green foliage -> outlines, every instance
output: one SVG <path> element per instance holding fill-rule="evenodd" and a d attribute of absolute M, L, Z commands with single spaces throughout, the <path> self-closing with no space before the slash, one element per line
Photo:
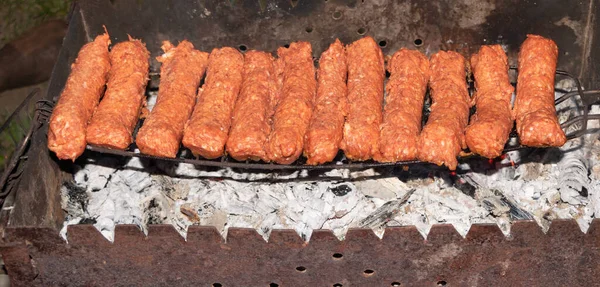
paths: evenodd
<path fill-rule="evenodd" d="M 65 19 L 69 11 L 72 0 L 0 0 L 0 19 L 2 19 L 2 32 L 0 36 L 0 46 L 18 37 L 24 32 L 33 27 L 42 23 L 47 20 L 56 19 Z"/>
<path fill-rule="evenodd" d="M 32 107 L 21 111 L 10 123 L 6 129 L 0 132 L 0 175 L 2 173 L 15 150 L 17 149 L 19 144 L 28 131 L 32 121 L 29 115 L 33 114 Z M 0 125 L 4 123 L 11 113 L 5 112 L 0 114 Z"/>

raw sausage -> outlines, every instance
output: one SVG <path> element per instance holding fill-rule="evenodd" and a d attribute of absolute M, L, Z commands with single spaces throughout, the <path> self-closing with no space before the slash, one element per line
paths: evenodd
<path fill-rule="evenodd" d="M 162 63 L 161 70 L 161 77 L 157 101 L 138 133 L 136 143 L 142 153 L 164 157 L 175 158 L 179 149 L 185 124 L 189 118 L 195 103 L 196 92 L 206 69 L 209 54 L 196 50 L 190 42 L 183 40 L 176 48 L 168 41 L 163 42 L 162 48 L 165 53 L 156 59 Z"/>
<path fill-rule="evenodd" d="M 340 146 L 344 151 L 347 158 L 354 160 L 366 160 L 379 156 L 379 136 L 382 119 L 382 108 L 385 71 L 382 51 L 372 37 L 365 37 L 350 44 L 347 48 L 348 74 L 348 113 L 344 127 L 343 139 Z"/>
<path fill-rule="evenodd" d="M 423 105 L 430 74 L 429 60 L 421 52 L 402 48 L 394 54 L 387 64 L 390 77 L 386 85 L 386 96 L 384 109 L 383 122 L 380 133 L 380 147 L 381 157 L 378 161 L 390 162 L 414 160 L 417 155 L 417 140 L 421 130 Z"/>
<path fill-rule="evenodd" d="M 130 37 L 129 41 L 116 44 L 110 52 L 111 67 L 105 95 L 100 103 L 89 124 L 86 137 L 89 144 L 115 149 L 125 150 L 133 141 L 132 134 L 139 117 L 140 111 L 145 100 L 145 90 L 148 79 L 149 61 L 149 53 L 144 44 L 139 40 L 135 40 Z"/>
<path fill-rule="evenodd" d="M 231 130 L 226 145 L 226 150 L 229 155 L 235 159 L 242 161 L 247 159 L 268 161 L 265 149 L 266 142 L 271 131 L 271 118 L 273 111 L 274 101 L 276 100 L 277 84 L 275 62 L 271 54 L 258 51 L 247 51 L 244 56 L 244 62 L 242 75 L 243 79 L 240 92 L 237 98 L 232 117 Z"/>
<path fill-rule="evenodd" d="M 493 158 L 500 156 L 507 141 L 511 130 L 513 127 L 513 121 L 511 109 L 511 100 L 514 89 L 509 80 L 508 71 L 508 60 L 504 51 L 500 45 L 492 45 L 490 46 L 482 46 L 477 54 L 471 56 L 471 66 L 474 73 L 476 92 L 473 98 L 476 108 L 476 113 L 472 116 L 470 124 L 466 129 L 465 136 L 467 145 L 471 151 L 484 157 Z"/>
<path fill-rule="evenodd" d="M 205 82 L 198 93 L 197 102 L 191 117 L 184 130 L 183 145 L 191 150 L 194 155 L 198 155 L 210 159 L 217 158 L 223 155 L 231 123 L 231 118 L 235 103 L 242 84 L 242 71 L 244 63 L 243 55 L 234 48 L 226 47 L 219 49 L 214 49 L 210 54 Z"/>
<path fill-rule="evenodd" d="M 465 61 L 464 57 L 455 51 L 440 51 L 432 56 L 430 62 L 431 75 L 430 80 L 431 97 L 432 101 L 431 110 L 428 120 L 420 135 L 418 142 L 418 159 L 440 165 L 444 164 L 451 170 L 455 170 L 457 165 L 457 156 L 462 149 L 466 148 L 464 133 L 469 118 L 470 100 L 466 82 Z"/>
<path fill-rule="evenodd" d="M 316 91 L 315 69 L 312 58 L 312 49 L 310 43 L 306 42 L 296 42 L 291 44 L 288 49 L 282 47 L 277 50 L 282 71 L 282 80 L 277 104 L 273 118 L 272 131 L 268 139 L 267 151 L 269 159 L 280 164 L 290 164 L 298 159 L 303 150 L 304 139 L 312 113 L 313 107 L 313 103 Z"/>
<path fill-rule="evenodd" d="M 109 35 L 106 33 L 97 37 L 94 41 L 83 46 L 79 52 L 61 95 L 50 119 L 48 135 L 48 148 L 54 152 L 59 159 L 69 159 L 73 161 L 84 152 L 86 144 L 86 129 L 89 121 L 104 91 L 110 67 L 110 60 L 108 48 L 110 41 Z"/>
<path fill-rule="evenodd" d="M 536 35 L 528 35 L 520 50 L 519 57 L 519 71 L 517 85 L 517 93 L 515 103 L 514 112 L 520 143 L 527 146 L 541 147 L 550 146 L 562 146 L 566 141 L 566 137 L 558 122 L 554 100 L 554 83 L 558 53 L 558 49 L 553 40 Z"/>
<path fill-rule="evenodd" d="M 338 153 L 339 147 L 343 134 L 343 127 L 345 119 L 347 100 L 346 96 L 347 90 L 346 82 L 347 76 L 346 51 L 342 43 L 337 39 L 321 56 L 319 62 L 317 90 L 312 118 L 305 139 L 305 147 L 304 154 L 307 158 L 307 164 L 315 165 L 332 161 Z"/>

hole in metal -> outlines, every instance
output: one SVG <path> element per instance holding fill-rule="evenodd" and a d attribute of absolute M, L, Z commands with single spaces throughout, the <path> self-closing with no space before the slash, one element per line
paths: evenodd
<path fill-rule="evenodd" d="M 276 283 L 271 283 L 270 282 L 269 287 L 277 287 L 280 286 Z"/>
<path fill-rule="evenodd" d="M 332 15 L 333 19 L 337 20 L 342 18 L 342 13 L 339 11 L 335 11 Z"/>
<path fill-rule="evenodd" d="M 391 286 L 396 287 L 401 286 L 401 283 L 399 282 L 393 282 L 392 281 Z"/>
<path fill-rule="evenodd" d="M 443 286 L 447 285 L 447 282 L 443 280 L 441 280 L 437 282 L 437 286 Z"/>
<path fill-rule="evenodd" d="M 213 282 L 212 287 L 222 287 L 222 284 L 218 283 L 214 283 Z"/>
<path fill-rule="evenodd" d="M 357 30 L 357 34 L 362 35 L 364 35 L 366 33 L 366 29 L 362 27 Z"/>
<path fill-rule="evenodd" d="M 297 271 L 302 273 L 306 272 L 306 267 L 302 266 L 300 266 L 296 267 L 296 269 Z"/>
<path fill-rule="evenodd" d="M 313 30 L 313 28 L 311 27 L 306 27 L 305 31 L 308 33 L 311 33 Z"/>
<path fill-rule="evenodd" d="M 370 276 L 372 276 L 375 272 L 376 271 L 369 269 L 367 269 L 363 271 L 363 275 L 367 277 Z"/>
<path fill-rule="evenodd" d="M 284 46 L 285 48 L 289 48 L 290 46 L 290 44 L 285 44 Z"/>
<path fill-rule="evenodd" d="M 385 40 L 380 40 L 382 41 L 378 41 L 380 42 L 378 43 L 381 48 L 382 46 L 382 48 L 387 46 L 387 41 Z"/>
<path fill-rule="evenodd" d="M 343 287 L 343 285 L 339 283 L 337 283 L 332 286 L 334 287 Z"/>
<path fill-rule="evenodd" d="M 343 254 L 339 253 L 334 253 L 333 256 L 334 259 L 341 259 L 343 256 Z"/>
<path fill-rule="evenodd" d="M 386 78 L 388 78 L 392 75 L 391 74 L 390 72 L 386 70 L 385 74 Z"/>
<path fill-rule="evenodd" d="M 422 39 L 418 39 L 420 38 L 414 40 L 414 45 L 417 46 L 421 46 L 423 43 Z"/>
<path fill-rule="evenodd" d="M 239 45 L 238 49 L 240 50 L 238 51 L 245 52 L 247 50 L 247 46 L 242 44 L 243 45 Z"/>

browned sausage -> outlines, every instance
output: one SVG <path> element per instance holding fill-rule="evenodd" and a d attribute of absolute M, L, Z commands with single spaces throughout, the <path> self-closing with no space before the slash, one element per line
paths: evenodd
<path fill-rule="evenodd" d="M 278 101 L 273 118 L 273 128 L 268 140 L 267 151 L 269 159 L 280 164 L 290 164 L 298 159 L 303 150 L 304 138 L 311 117 L 316 89 L 315 69 L 312 58 L 312 49 L 310 43 L 306 42 L 294 42 L 287 48 L 278 48 L 279 63 L 282 65 L 282 73 L 283 78 Z"/>
<path fill-rule="evenodd" d="M 347 88 L 346 84 L 347 74 L 346 54 L 344 46 L 338 39 L 321 55 L 319 62 L 317 92 L 315 100 L 313 113 L 305 140 L 305 144 L 304 155 L 308 158 L 306 163 L 312 165 L 325 163 L 333 160 L 338 152 L 341 139 L 343 135 L 343 127 L 346 113 L 347 97 L 346 99 Z"/>
<path fill-rule="evenodd" d="M 390 77 L 386 85 L 387 96 L 385 102 L 383 121 L 380 134 L 380 147 L 381 157 L 377 160 L 390 162 L 414 160 L 417 155 L 417 140 L 421 130 L 423 105 L 430 74 L 429 60 L 421 52 L 402 48 L 394 54 L 387 64 Z"/>
<path fill-rule="evenodd" d="M 418 141 L 418 159 L 440 165 L 444 164 L 451 170 L 455 170 L 457 165 L 457 156 L 466 146 L 464 132 L 469 117 L 470 99 L 466 83 L 465 60 L 463 56 L 453 51 L 440 51 L 432 56 L 430 62 L 431 77 L 430 81 L 431 97 L 432 101 L 431 110 L 427 123 L 423 129 Z"/>
<path fill-rule="evenodd" d="M 344 127 L 344 133 L 341 147 L 344 151 L 347 158 L 354 160 L 366 160 L 379 156 L 379 136 L 382 119 L 382 109 L 385 72 L 383 53 L 372 37 L 365 37 L 347 46 L 348 75 L 348 113 Z"/>
<path fill-rule="evenodd" d="M 111 67 L 106 92 L 91 120 L 87 130 L 87 142 L 90 144 L 115 149 L 126 149 L 133 141 L 132 134 L 139 117 L 140 111 L 145 100 L 145 90 L 148 79 L 149 59 L 149 53 L 144 44 L 139 40 L 130 39 L 129 41 L 119 43 L 113 47 L 110 53 Z"/>
<path fill-rule="evenodd" d="M 190 149 L 194 155 L 199 155 L 205 158 L 211 159 L 219 157 L 224 154 L 224 147 L 226 143 L 231 123 L 231 118 L 235 103 L 241 87 L 242 81 L 242 71 L 244 63 L 243 55 L 234 48 L 225 47 L 220 49 L 215 49 L 210 53 L 205 83 L 199 91 L 197 102 L 191 117 L 186 126 L 182 142 L 184 146 Z"/>
<path fill-rule="evenodd" d="M 554 83 L 558 53 L 558 49 L 553 40 L 536 35 L 528 35 L 520 50 L 519 57 L 519 71 L 517 85 L 517 92 L 514 110 L 518 133 L 521 144 L 534 147 L 555 146 L 562 146 L 566 141 L 566 137 L 558 122 L 554 101 Z"/>
<path fill-rule="evenodd" d="M 467 145 L 471 151 L 487 158 L 494 158 L 501 155 L 513 125 L 513 121 L 511 109 L 511 99 L 514 88 L 509 82 L 508 71 L 508 58 L 500 45 L 492 45 L 490 46 L 482 46 L 478 53 L 471 57 L 471 66 L 474 74 L 476 91 L 473 100 L 476 106 L 476 112 L 471 119 L 470 125 L 466 129 L 465 136 Z"/>
<path fill-rule="evenodd" d="M 196 91 L 207 67 L 208 53 L 195 50 L 191 43 L 185 40 L 175 47 L 168 41 L 163 42 L 162 50 L 166 53 L 156 59 L 162 63 L 161 70 L 161 79 L 157 101 L 138 133 L 136 143 L 142 153 L 158 156 L 174 158 L 177 154 L 183 134 L 184 126 L 189 118 L 195 103 Z"/>
<path fill-rule="evenodd" d="M 86 129 L 89 121 L 104 91 L 110 67 L 110 59 L 108 49 L 110 42 L 109 35 L 106 33 L 97 37 L 94 41 L 83 46 L 79 52 L 65 86 L 51 117 L 49 125 L 48 138 L 48 148 L 54 152 L 59 159 L 69 159 L 74 160 L 82 154 L 86 145 Z"/>
<path fill-rule="evenodd" d="M 233 113 L 230 133 L 226 145 L 226 150 L 229 155 L 235 159 L 242 161 L 247 159 L 268 161 L 266 154 L 265 147 L 268 137 L 271 131 L 271 118 L 274 104 L 270 103 L 276 99 L 277 85 L 275 62 L 271 54 L 257 51 L 249 51 L 244 54 L 243 79 L 241 89 L 234 108 Z"/>

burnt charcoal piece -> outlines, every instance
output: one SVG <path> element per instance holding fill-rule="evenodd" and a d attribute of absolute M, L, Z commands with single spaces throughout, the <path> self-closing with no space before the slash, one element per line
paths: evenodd
<path fill-rule="evenodd" d="M 352 191 L 352 189 L 349 185 L 345 184 L 340 184 L 340 185 L 330 188 L 328 188 L 328 191 L 332 192 L 334 195 L 339 196 L 344 196 L 350 192 Z"/>

